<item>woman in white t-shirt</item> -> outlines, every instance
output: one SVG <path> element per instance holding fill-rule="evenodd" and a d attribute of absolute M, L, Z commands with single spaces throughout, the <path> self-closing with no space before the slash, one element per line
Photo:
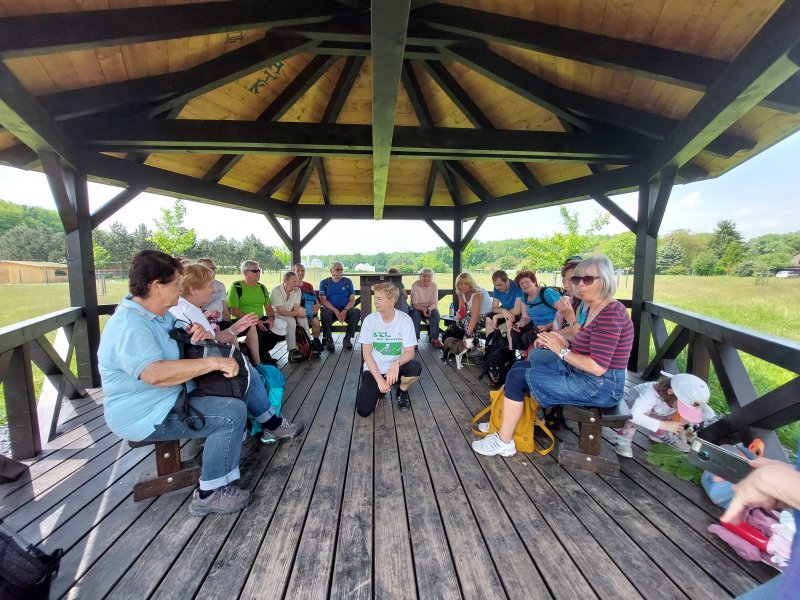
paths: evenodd
<path fill-rule="evenodd" d="M 492 313 L 492 298 L 485 289 L 479 287 L 472 276 L 468 273 L 464 272 L 457 277 L 456 284 L 458 302 L 457 323 L 466 331 L 466 337 L 472 337 L 481 324 L 485 321 L 485 317 Z"/>
<path fill-rule="evenodd" d="M 359 340 L 361 344 L 364 363 L 361 384 L 357 395 L 356 408 L 359 416 L 368 417 L 375 409 L 379 396 L 390 391 L 392 385 L 398 384 L 396 395 L 399 409 L 404 411 L 410 409 L 409 388 L 421 376 L 421 364 L 413 358 L 417 341 L 413 322 L 407 313 L 395 309 L 394 305 L 399 296 L 399 290 L 392 283 L 381 283 L 373 286 L 373 298 L 376 310 L 363 319 Z"/>

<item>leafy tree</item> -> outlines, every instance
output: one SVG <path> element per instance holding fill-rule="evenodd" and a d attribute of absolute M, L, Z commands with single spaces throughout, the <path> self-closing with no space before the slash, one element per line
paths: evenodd
<path fill-rule="evenodd" d="M 154 221 L 156 229 L 151 238 L 152 242 L 162 251 L 173 256 L 179 256 L 194 245 L 196 237 L 196 230 L 184 228 L 183 222 L 187 212 L 184 200 L 176 200 L 172 209 L 161 209 L 161 218 Z"/>
<path fill-rule="evenodd" d="M 722 256 L 719 260 L 719 264 L 726 269 L 732 269 L 734 265 L 744 260 L 746 255 L 744 245 L 736 242 L 731 242 L 725 250 Z"/>
<path fill-rule="evenodd" d="M 692 263 L 693 274 L 701 276 L 710 276 L 716 274 L 717 270 L 717 259 L 713 252 L 706 252 L 696 257 Z"/>
<path fill-rule="evenodd" d="M 94 263 L 96 268 L 106 268 L 109 264 L 110 255 L 108 251 L 102 246 L 96 243 L 93 243 L 93 247 Z"/>
<path fill-rule="evenodd" d="M 608 213 L 598 211 L 586 230 L 581 234 L 578 212 L 574 211 L 570 212 L 565 206 L 561 206 L 560 211 L 562 222 L 562 226 L 566 233 L 559 232 L 549 237 L 537 239 L 532 237 L 525 246 L 525 251 L 528 256 L 527 264 L 533 263 L 538 271 L 551 271 L 559 269 L 566 258 L 573 255 L 586 253 L 593 247 L 590 236 L 603 228 L 611 220 Z"/>
<path fill-rule="evenodd" d="M 722 220 L 717 223 L 709 245 L 711 251 L 715 254 L 717 258 L 721 258 L 731 243 L 741 246 L 743 245 L 743 236 L 736 228 L 735 222 L 731 220 Z"/>
<path fill-rule="evenodd" d="M 613 236 L 601 243 L 596 247 L 596 251 L 607 255 L 611 260 L 615 268 L 631 269 L 633 266 L 635 252 L 636 238 L 635 234 L 631 232 L 628 232 Z"/>
<path fill-rule="evenodd" d="M 0 200 L 0 235 L 12 229 L 18 225 L 24 224 L 32 228 L 42 226 L 57 233 L 63 233 L 63 227 L 57 211 L 38 207 L 15 204 L 4 200 Z"/>
<path fill-rule="evenodd" d="M 13 260 L 65 262 L 66 253 L 65 242 L 63 233 L 58 233 L 42 225 L 31 226 L 21 223 L 0 235 L 0 259 Z"/>
<path fill-rule="evenodd" d="M 680 245 L 672 239 L 668 239 L 665 243 L 658 245 L 656 263 L 657 272 L 662 273 L 666 272 L 674 267 L 684 264 L 685 256 Z"/>

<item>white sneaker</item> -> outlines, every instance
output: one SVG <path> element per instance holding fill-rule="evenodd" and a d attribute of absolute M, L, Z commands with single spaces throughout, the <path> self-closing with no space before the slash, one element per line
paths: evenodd
<path fill-rule="evenodd" d="M 480 422 L 482 423 L 478 423 L 477 427 L 478 431 L 483 432 L 488 432 L 489 430 L 489 423 L 487 422 Z"/>
<path fill-rule="evenodd" d="M 628 437 L 620 434 L 616 434 L 615 450 L 616 454 L 624 457 L 631 458 L 633 457 L 632 446 L 632 440 Z"/>
<path fill-rule="evenodd" d="M 508 457 L 513 456 L 516 452 L 516 448 L 513 439 L 509 442 L 503 442 L 497 433 L 493 433 L 481 440 L 477 440 L 472 443 L 472 447 L 474 451 L 482 455 L 489 456 L 494 456 L 498 455 Z"/>
<path fill-rule="evenodd" d="M 669 432 L 665 432 L 658 434 L 654 433 L 649 434 L 649 439 L 652 441 L 666 444 L 671 446 L 681 452 L 688 453 L 690 449 L 690 446 L 676 435 Z"/>

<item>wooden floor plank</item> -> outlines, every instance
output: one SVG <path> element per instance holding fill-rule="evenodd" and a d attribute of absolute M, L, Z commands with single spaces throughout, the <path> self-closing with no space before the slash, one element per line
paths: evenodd
<path fill-rule="evenodd" d="M 355 400 L 360 372 L 360 360 L 356 354 L 351 360 L 341 393 L 339 404 L 311 501 L 286 591 L 286 597 L 307 599 L 324 598 L 328 597 L 335 553 L 338 524 L 347 471 L 349 450 L 355 412 Z"/>

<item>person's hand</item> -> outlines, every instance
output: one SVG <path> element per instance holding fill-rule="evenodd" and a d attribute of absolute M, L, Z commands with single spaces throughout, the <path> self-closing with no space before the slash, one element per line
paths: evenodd
<path fill-rule="evenodd" d="M 773 461 L 765 459 L 757 459 L 749 462 L 754 466 L 754 471 L 738 483 L 733 485 L 734 496 L 728 508 L 721 518 L 721 521 L 737 524 L 741 523 L 748 507 L 756 506 L 771 510 L 779 506 L 781 499 L 785 497 L 786 493 L 780 486 L 796 486 L 800 475 L 791 465 L 778 461 Z"/>
<path fill-rule="evenodd" d="M 318 304 L 313 304 L 311 307 L 311 313 L 314 314 L 321 308 L 321 305 L 317 303 Z"/>
<path fill-rule="evenodd" d="M 681 421 L 659 421 L 659 429 L 672 433 L 678 434 L 684 430 L 684 425 Z"/>
<path fill-rule="evenodd" d="M 259 318 L 256 323 L 257 328 L 262 331 L 267 333 L 268 329 L 268 328 L 264 321 L 263 321 Z"/>
<path fill-rule="evenodd" d="M 399 373 L 400 367 L 399 362 L 396 361 L 391 363 L 387 371 L 385 378 L 388 385 L 390 386 L 396 383 L 399 379 Z"/>
<path fill-rule="evenodd" d="M 391 388 L 391 385 L 387 382 L 385 378 L 381 377 L 379 381 L 378 382 L 378 387 L 380 392 L 385 394 L 389 392 Z"/>
<path fill-rule="evenodd" d="M 569 347 L 568 342 L 559 333 L 550 331 L 543 331 L 537 336 L 537 340 L 541 341 L 542 346 L 557 354 L 562 350 Z"/>
<path fill-rule="evenodd" d="M 549 323 L 545 325 L 537 326 L 536 328 L 539 333 L 551 330 L 553 326 L 552 323 Z"/>
<path fill-rule="evenodd" d="M 503 309 L 498 315 L 497 319 L 502 318 L 506 319 L 506 323 L 514 323 L 515 318 L 513 314 L 508 310 L 507 309 Z"/>
<path fill-rule="evenodd" d="M 534 341 L 534 348 L 538 348 L 545 347 L 544 343 L 537 335 L 537 337 Z"/>
<path fill-rule="evenodd" d="M 346 319 L 346 317 L 347 311 L 343 309 L 344 310 L 339 311 L 338 315 L 337 316 L 337 320 L 342 323 L 344 323 Z"/>
<path fill-rule="evenodd" d="M 430 316 L 431 309 L 429 308 L 424 308 L 422 312 L 423 314 L 426 318 Z"/>
<path fill-rule="evenodd" d="M 263 327 L 263 323 L 261 323 L 258 316 L 254 313 L 248 313 L 234 322 L 230 329 L 235 335 L 239 335 L 254 325 L 259 324 Z"/>
<path fill-rule="evenodd" d="M 238 374 L 239 370 L 239 366 L 235 359 L 231 358 L 219 357 L 221 358 L 217 358 L 218 364 L 217 370 L 221 371 L 225 377 L 230 378 L 234 377 Z"/>
<path fill-rule="evenodd" d="M 294 317 L 304 317 L 306 316 L 306 312 L 304 308 L 299 306 L 296 306 L 293 310 L 292 312 Z"/>
<path fill-rule="evenodd" d="M 202 340 L 214 338 L 213 334 L 207 331 L 203 326 L 198 323 L 193 323 L 187 328 L 187 332 L 191 335 L 191 342 L 195 343 Z"/>

